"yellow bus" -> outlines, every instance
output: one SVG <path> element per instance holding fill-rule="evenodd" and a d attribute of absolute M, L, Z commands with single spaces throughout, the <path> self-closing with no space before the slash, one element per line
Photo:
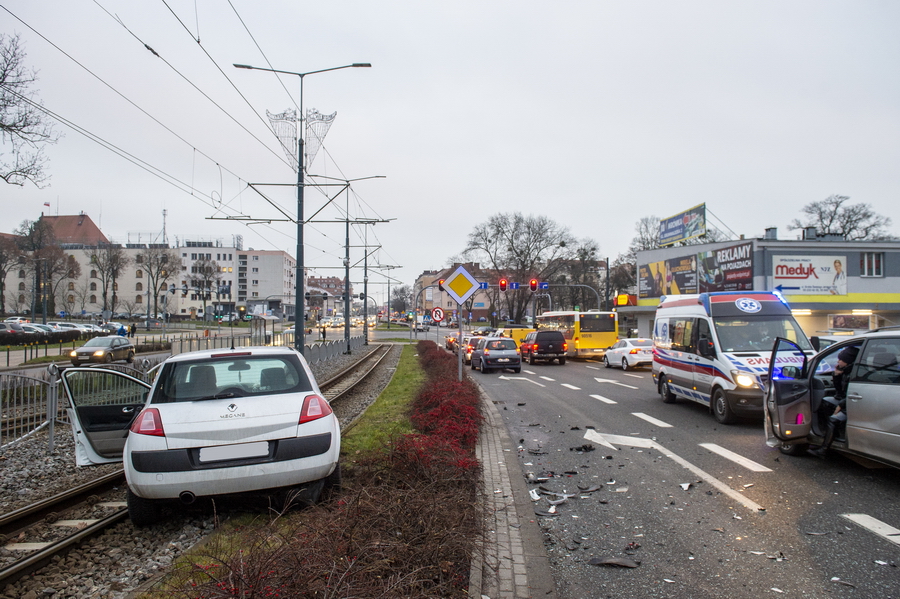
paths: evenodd
<path fill-rule="evenodd" d="M 618 325 L 616 312 L 592 311 L 585 312 L 569 311 L 548 311 L 536 317 L 536 329 L 541 330 L 560 330 L 567 340 L 568 344 L 567 356 L 575 358 L 602 358 L 605 354 L 606 349 L 615 344 L 618 339 Z"/>

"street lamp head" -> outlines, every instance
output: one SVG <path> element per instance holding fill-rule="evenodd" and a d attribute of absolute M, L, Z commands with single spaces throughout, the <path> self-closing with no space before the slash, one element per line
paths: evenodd
<path fill-rule="evenodd" d="M 236 64 L 233 64 L 234 67 L 244 69 L 253 69 L 255 68 L 249 65 L 239 64 L 234 63 Z"/>
<path fill-rule="evenodd" d="M 358 67 L 368 68 L 372 66 L 370 63 L 354 63 L 350 66 L 360 68 Z M 234 65 L 237 66 L 239 65 Z"/>

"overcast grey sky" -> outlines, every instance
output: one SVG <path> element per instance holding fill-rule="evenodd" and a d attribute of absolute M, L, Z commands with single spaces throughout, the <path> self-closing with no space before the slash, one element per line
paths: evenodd
<path fill-rule="evenodd" d="M 593 238 L 611 259 L 626 249 L 641 216 L 666 217 L 701 203 L 738 235 L 761 236 L 766 227 L 778 227 L 781 238 L 796 238 L 786 227 L 804 204 L 842 193 L 895 220 L 892 233 L 898 235 L 900 175 L 900 3 L 889 1 L 639 1 L 505 2 L 178 0 L 0 0 L 0 31 L 21 35 L 44 107 L 164 173 L 168 183 L 62 124 L 60 143 L 48 148 L 50 187 L 2 185 L 4 232 L 38 216 L 49 201 L 51 214 L 88 213 L 114 241 L 144 241 L 161 233 L 165 208 L 169 238 L 244 239 L 245 248 L 296 250 L 293 224 L 252 225 L 206 218 L 239 213 L 262 219 L 280 217 L 246 182 L 291 184 L 296 179 L 265 120 L 265 111 L 279 112 L 298 103 L 299 78 L 233 68 L 233 62 L 305 72 L 365 61 L 374 66 L 306 76 L 303 105 L 338 116 L 309 172 L 339 178 L 386 177 L 355 183 L 349 202 L 351 218 L 396 219 L 369 227 L 368 244 L 383 246 L 370 262 L 404 267 L 391 274 L 409 284 L 424 270 L 441 268 L 462 251 L 471 228 L 499 211 L 548 215 L 580 238 Z M 344 226 L 330 223 L 307 226 L 306 264 L 314 275 L 342 275 Z M 272 199 L 293 215 L 296 203 L 293 186 L 266 187 Z M 306 218 L 325 203 L 322 194 L 307 190 Z M 361 261 L 363 239 L 352 233 L 351 263 Z M 342 220 L 342 212 L 327 206 L 316 220 Z"/>

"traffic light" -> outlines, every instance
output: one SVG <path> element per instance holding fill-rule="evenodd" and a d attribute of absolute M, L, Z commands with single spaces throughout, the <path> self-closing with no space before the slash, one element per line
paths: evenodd
<path fill-rule="evenodd" d="M 438 286 L 440 291 L 444 291 L 444 286 L 445 279 L 440 279 L 438 283 Z"/>
<path fill-rule="evenodd" d="M 364 300 L 366 296 L 365 297 L 365 293 L 360 293 L 358 297 L 359 297 L 360 300 Z"/>
<path fill-rule="evenodd" d="M 504 292 L 507 291 L 508 283 L 507 279 L 503 278 L 502 277 L 499 281 L 499 287 L 500 291 Z"/>
<path fill-rule="evenodd" d="M 532 278 L 529 284 L 531 291 L 536 291 L 538 288 L 538 281 L 536 278 Z"/>
<path fill-rule="evenodd" d="M 309 301 L 311 297 L 311 296 L 310 292 L 305 292 L 304 296 L 306 301 Z"/>

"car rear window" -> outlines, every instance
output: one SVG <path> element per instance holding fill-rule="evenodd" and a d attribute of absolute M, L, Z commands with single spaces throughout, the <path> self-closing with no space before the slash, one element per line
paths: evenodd
<path fill-rule="evenodd" d="M 223 392 L 232 392 L 238 397 L 258 396 L 311 391 L 312 385 L 299 361 L 294 356 L 243 356 L 168 363 L 163 367 L 151 403 L 162 403 L 197 400 L 207 398 Z"/>
<path fill-rule="evenodd" d="M 515 342 L 510 339 L 502 339 L 488 342 L 488 349 L 495 350 L 514 350 L 517 348 Z"/>

